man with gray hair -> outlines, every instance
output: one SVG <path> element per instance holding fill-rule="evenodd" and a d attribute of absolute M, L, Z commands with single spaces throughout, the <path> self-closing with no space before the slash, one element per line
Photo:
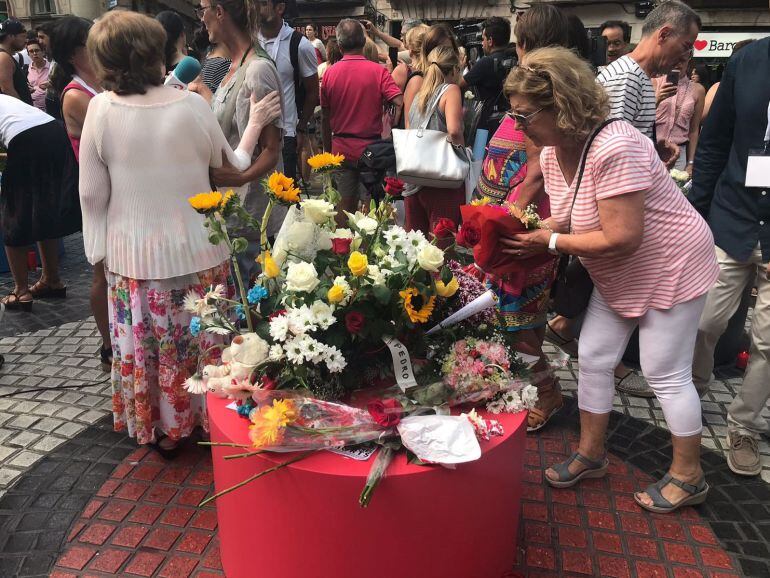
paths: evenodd
<path fill-rule="evenodd" d="M 360 175 L 358 162 L 363 152 L 369 144 L 381 138 L 383 113 L 385 104 L 395 107 L 394 125 L 398 122 L 403 101 L 401 92 L 383 66 L 367 60 L 362 54 L 366 39 L 363 26 L 356 20 L 344 19 L 337 25 L 336 36 L 343 58 L 325 72 L 321 89 L 320 101 L 323 112 L 322 132 L 324 151 L 345 155 L 345 162 L 335 175 L 337 189 L 342 196 L 341 209 L 354 212 L 358 204 Z"/>
<path fill-rule="evenodd" d="M 691 50 L 701 27 L 701 19 L 689 6 L 676 0 L 671 0 L 662 3 L 649 14 L 643 24 L 641 40 L 632 52 L 619 58 L 608 65 L 598 76 L 598 80 L 604 87 L 610 99 L 611 117 L 625 119 L 648 137 L 653 138 L 656 112 L 656 96 L 650 77 L 668 73 Z M 660 157 L 666 162 L 675 152 L 671 146 L 666 146 L 667 151 Z"/>

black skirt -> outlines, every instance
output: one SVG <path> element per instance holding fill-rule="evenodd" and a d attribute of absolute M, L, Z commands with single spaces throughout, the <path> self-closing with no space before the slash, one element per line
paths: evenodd
<path fill-rule="evenodd" d="M 8 145 L 8 158 L 0 190 L 0 231 L 4 244 L 8 246 L 26 246 L 43 240 L 60 238 L 82 230 L 82 224 L 78 187 L 78 167 L 67 134 L 61 123 L 53 121 L 27 130 L 15 136 Z"/>

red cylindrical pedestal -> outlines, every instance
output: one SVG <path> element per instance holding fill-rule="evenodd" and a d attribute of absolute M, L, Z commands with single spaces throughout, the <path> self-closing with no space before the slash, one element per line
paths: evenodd
<path fill-rule="evenodd" d="M 221 559 L 227 578 L 497 578 L 512 569 L 515 559 L 522 484 L 526 413 L 496 416 L 505 428 L 505 435 L 482 443 L 482 459 L 449 470 L 440 466 L 422 467 L 407 464 L 403 454 L 396 457 L 366 510 L 357 504 L 373 459 L 361 462 L 323 451 L 253 482 L 217 500 Z M 216 491 L 220 491 L 297 454 L 270 454 L 224 461 L 223 456 L 245 451 L 239 448 L 213 447 L 213 462 Z M 248 422 L 226 407 L 228 401 L 208 395 L 211 441 L 248 444 Z"/>

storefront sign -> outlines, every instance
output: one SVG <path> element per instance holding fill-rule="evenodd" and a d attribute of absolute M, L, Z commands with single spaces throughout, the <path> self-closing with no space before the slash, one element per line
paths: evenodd
<path fill-rule="evenodd" d="M 770 36 L 770 32 L 765 31 L 747 32 L 717 32 L 703 31 L 699 34 L 694 46 L 694 57 L 699 58 L 730 57 L 732 53 L 734 45 L 738 42 L 749 39 L 758 39 Z"/>

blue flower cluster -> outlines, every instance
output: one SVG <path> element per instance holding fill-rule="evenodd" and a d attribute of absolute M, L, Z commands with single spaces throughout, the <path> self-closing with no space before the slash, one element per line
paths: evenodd
<path fill-rule="evenodd" d="M 247 399 L 237 404 L 237 411 L 238 415 L 245 418 L 249 418 L 250 412 L 255 408 L 255 402 L 251 399 Z"/>
<path fill-rule="evenodd" d="M 249 305 L 254 305 L 265 299 L 268 295 L 268 291 L 263 286 L 259 285 L 255 285 L 248 291 L 247 298 Z"/>
<path fill-rule="evenodd" d="M 246 315 L 243 306 L 239 304 L 240 305 L 236 305 L 235 310 L 237 316 L 239 320 L 243 321 L 246 319 Z"/>
<path fill-rule="evenodd" d="M 201 331 L 201 318 L 196 316 L 191 319 L 189 329 L 190 327 L 190 332 L 193 337 L 197 337 Z"/>

